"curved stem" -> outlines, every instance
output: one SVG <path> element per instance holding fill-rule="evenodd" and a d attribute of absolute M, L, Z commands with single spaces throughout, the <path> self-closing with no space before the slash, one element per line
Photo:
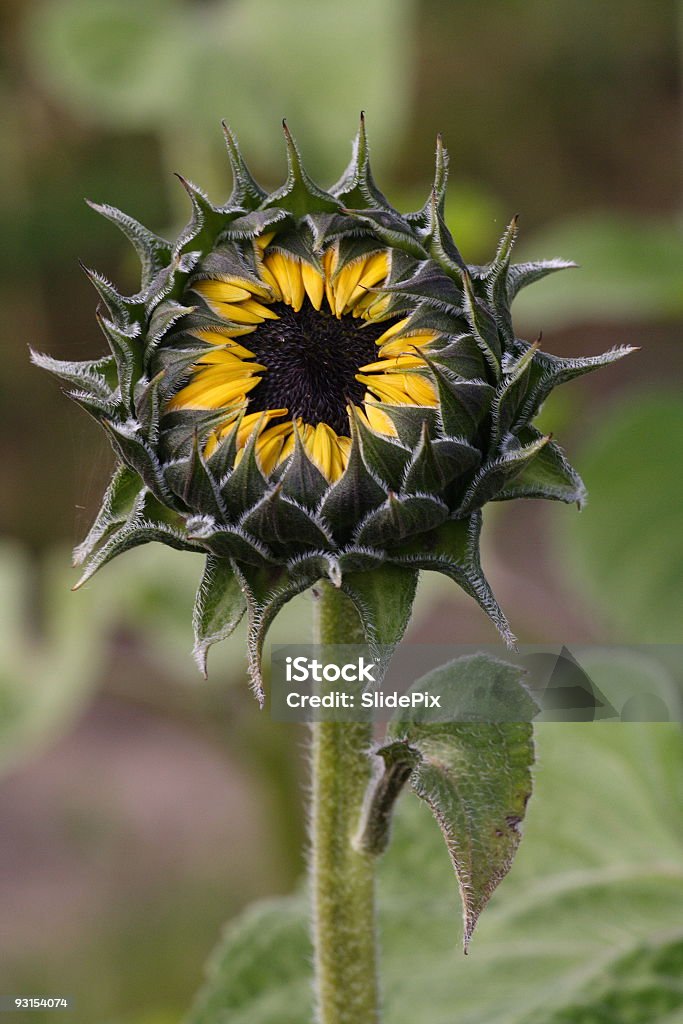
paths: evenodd
<path fill-rule="evenodd" d="M 312 726 L 312 784 L 310 865 L 313 905 L 313 929 L 317 1007 L 319 1024 L 376 1024 L 380 1021 L 377 974 L 374 865 L 373 856 L 353 849 L 352 840 L 357 828 L 365 794 L 371 775 L 371 764 L 368 753 L 372 740 L 372 726 L 368 723 L 319 722 Z M 359 618 L 351 601 L 327 582 L 320 584 L 315 627 L 315 640 L 319 645 L 365 643 Z"/>

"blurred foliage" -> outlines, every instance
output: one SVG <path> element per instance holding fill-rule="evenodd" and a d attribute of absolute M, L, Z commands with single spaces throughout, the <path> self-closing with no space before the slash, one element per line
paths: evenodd
<path fill-rule="evenodd" d="M 683 742 L 679 725 L 546 724 L 538 728 L 539 768 L 522 844 L 512 871 L 483 916 L 468 959 L 458 950 L 459 912 L 456 895 L 448 890 L 451 868 L 436 827 L 416 801 L 404 798 L 393 843 L 381 864 L 380 897 L 386 1018 L 394 1024 L 438 1024 L 453 1019 L 454 1008 L 466 1024 L 589 1024 L 670 1024 L 682 1011 L 683 934 L 680 917 L 680 893 L 683 880 Z M 231 1024 L 299 1024 L 310 1015 L 310 953 L 304 896 L 258 905 L 229 927 L 209 966 L 209 979 L 188 1019 L 188 1024 L 217 1024 L 229 1014 Z"/>
<path fill-rule="evenodd" d="M 102 662 L 98 609 L 93 609 L 89 624 L 85 624 L 76 603 L 63 600 L 67 586 L 67 575 L 62 557 L 52 560 L 45 573 L 45 586 L 37 588 L 27 555 L 16 546 L 5 544 L 0 547 L 0 776 L 32 756 L 72 726 L 75 719 L 94 692 Z"/>
<path fill-rule="evenodd" d="M 683 507 L 683 444 L 682 440 L 683 402 L 674 393 L 638 393 L 615 405 L 608 417 L 594 427 L 579 463 L 591 497 L 585 516 L 562 519 L 571 553 L 567 562 L 582 598 L 591 601 L 617 632 L 617 638 L 627 643 L 680 643 L 683 614 L 683 536 L 680 529 L 680 512 Z"/>
<path fill-rule="evenodd" d="M 601 321 L 645 323 L 649 320 L 680 322 L 683 317 L 683 224 L 604 213 L 596 213 L 558 224 L 533 237 L 533 249 L 527 244 L 521 244 L 519 257 L 531 259 L 540 252 L 572 259 L 579 264 L 579 272 L 553 275 L 538 288 L 521 293 L 515 307 L 521 321 L 541 323 L 545 329 Z"/>
<path fill-rule="evenodd" d="M 144 5 L 132 0 L 48 0 L 30 21 L 27 37 L 30 62 L 44 84 L 77 114 L 98 125 L 128 130 L 150 129 L 164 136 L 184 174 L 224 188 L 225 160 L 217 161 L 220 143 L 216 129 L 221 118 L 227 118 L 239 131 L 240 142 L 253 161 L 272 168 L 284 159 L 272 121 L 285 115 L 312 153 L 317 173 L 338 175 L 349 155 L 339 151 L 339 124 L 348 123 L 350 136 L 361 108 L 372 110 L 375 144 L 381 161 L 387 162 L 400 141 L 409 103 L 412 61 L 413 0 L 347 0 L 342 19 L 335 5 L 311 5 L 304 0 L 235 0 L 229 3 L 184 3 L 179 0 L 152 0 Z"/>

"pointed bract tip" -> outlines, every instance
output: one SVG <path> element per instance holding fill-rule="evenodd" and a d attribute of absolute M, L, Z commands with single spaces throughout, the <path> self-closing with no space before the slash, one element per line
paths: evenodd
<path fill-rule="evenodd" d="M 181 173 L 177 172 L 173 172 L 187 193 L 191 195 L 192 189 L 189 180 L 184 177 Z"/>

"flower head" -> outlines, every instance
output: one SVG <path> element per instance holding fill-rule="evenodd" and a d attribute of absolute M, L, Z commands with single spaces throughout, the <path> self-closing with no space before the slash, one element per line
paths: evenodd
<path fill-rule="evenodd" d="M 381 194 L 370 171 L 365 128 L 362 119 L 351 162 L 339 182 L 327 192 L 310 180 L 286 125 L 288 173 L 285 185 L 268 195 L 252 178 L 227 127 L 226 140 L 235 183 L 228 203 L 215 207 L 198 188 L 181 178 L 192 203 L 192 219 L 173 244 L 112 207 L 94 207 L 123 230 L 142 258 L 141 290 L 127 298 L 95 272 L 88 272 L 104 303 L 98 317 L 112 353 L 99 360 L 66 364 L 34 353 L 35 361 L 69 381 L 71 396 L 97 418 L 108 434 L 119 462 L 95 524 L 75 555 L 85 566 L 84 580 L 117 554 L 150 539 L 208 555 L 195 610 L 196 654 L 203 667 L 209 645 L 229 634 L 246 610 L 250 613 L 250 673 L 261 695 L 260 654 L 267 628 L 285 601 L 326 576 L 356 602 L 371 646 L 398 643 L 409 617 L 419 569 L 446 573 L 483 607 L 509 642 L 512 636 L 479 566 L 481 508 L 491 500 L 538 496 L 581 504 L 585 488 L 557 444 L 532 426 L 537 411 L 554 386 L 622 357 L 627 347 L 586 359 L 560 359 L 515 336 L 509 306 L 521 287 L 571 264 L 558 260 L 513 265 L 510 258 L 518 227 L 513 219 L 488 265 L 466 266 L 443 220 L 448 155 L 438 142 L 434 186 L 422 210 L 402 216 Z"/>

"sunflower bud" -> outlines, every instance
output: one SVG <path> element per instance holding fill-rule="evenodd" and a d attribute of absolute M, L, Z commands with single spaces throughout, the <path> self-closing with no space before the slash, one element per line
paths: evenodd
<path fill-rule="evenodd" d="M 94 525 L 75 556 L 85 567 L 82 583 L 112 557 L 151 540 L 208 555 L 195 610 L 196 654 L 203 668 L 209 644 L 227 635 L 247 610 L 250 624 L 250 668 L 255 691 L 262 696 L 260 661 L 265 632 L 284 602 L 326 576 L 357 605 L 371 647 L 397 644 L 408 621 L 419 569 L 445 573 L 481 605 L 509 644 L 513 638 L 480 568 L 479 543 L 483 507 L 488 501 L 537 496 L 582 504 L 585 487 L 557 444 L 532 426 L 534 417 L 553 387 L 626 355 L 627 347 L 586 359 L 557 359 L 515 336 L 509 307 L 520 288 L 571 264 L 558 260 L 520 264 L 510 262 L 518 226 L 513 219 L 489 265 L 466 266 L 443 220 L 448 155 L 438 141 L 434 186 L 422 210 L 400 215 L 374 184 L 362 119 L 350 166 L 328 192 L 310 180 L 286 124 L 287 182 L 269 195 L 252 179 L 229 129 L 224 128 L 234 183 L 229 201 L 215 207 L 199 188 L 180 178 L 193 206 L 191 220 L 175 242 L 167 242 L 112 206 L 94 206 L 123 231 L 138 251 L 142 266 L 141 291 L 127 298 L 94 271 L 86 271 L 103 301 L 97 317 L 112 354 L 91 362 L 59 362 L 34 352 L 34 361 L 68 381 L 70 396 L 103 424 L 119 462 Z"/>

